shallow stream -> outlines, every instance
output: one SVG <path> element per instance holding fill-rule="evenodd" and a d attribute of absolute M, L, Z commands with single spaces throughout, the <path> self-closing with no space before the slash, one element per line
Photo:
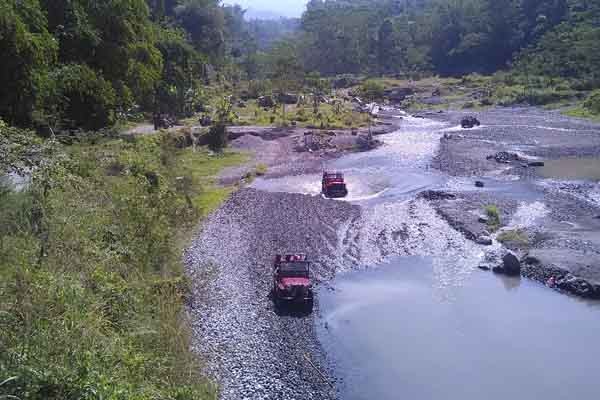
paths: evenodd
<path fill-rule="evenodd" d="M 363 210 L 359 239 L 354 244 L 360 253 L 351 261 L 361 266 L 360 271 L 341 274 L 318 293 L 319 316 L 316 320 L 319 337 L 335 368 L 342 399 L 462 399 L 559 399 L 596 397 L 600 387 L 595 367 L 600 357 L 600 304 L 580 301 L 528 280 L 502 278 L 476 269 L 484 253 L 482 248 L 467 241 L 443 222 L 424 202 L 414 202 L 415 194 L 426 189 L 475 190 L 473 179 L 450 177 L 428 168 L 443 133 L 457 128 L 448 124 L 407 117 L 399 131 L 378 137 L 386 144 L 377 150 L 345 156 L 324 166 L 328 170 L 345 172 L 350 194 L 346 200 L 360 204 Z M 537 216 L 544 215 L 543 192 L 537 185 L 505 176 L 480 177 L 485 183 L 485 191 L 507 194 L 522 204 L 514 222 L 515 226 L 535 223 Z M 316 174 L 257 181 L 253 184 L 257 189 L 320 195 L 320 177 Z M 401 245 L 391 243 L 401 234 L 409 238 Z M 579 161 L 574 161 L 573 171 L 579 171 Z M 547 170 L 555 177 L 551 163 Z"/>

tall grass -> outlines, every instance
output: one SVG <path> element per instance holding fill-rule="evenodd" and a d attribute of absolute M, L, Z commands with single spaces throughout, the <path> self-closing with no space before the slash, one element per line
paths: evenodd
<path fill-rule="evenodd" d="M 178 150 L 169 136 L 165 134 L 129 141 L 113 140 L 94 145 L 84 144 L 65 149 L 66 156 L 37 170 L 30 186 L 24 191 L 0 191 L 0 347 L 0 381 L 12 377 L 0 387 L 0 398 L 15 396 L 26 399 L 215 399 L 216 388 L 199 374 L 201 362 L 190 353 L 190 328 L 183 312 L 184 299 L 188 296 L 188 283 L 184 277 L 180 258 L 182 232 L 192 229 L 200 217 L 218 205 L 229 191 L 212 186 L 212 175 L 221 168 L 242 161 L 244 156 L 227 153 L 217 159 L 204 151 Z"/>

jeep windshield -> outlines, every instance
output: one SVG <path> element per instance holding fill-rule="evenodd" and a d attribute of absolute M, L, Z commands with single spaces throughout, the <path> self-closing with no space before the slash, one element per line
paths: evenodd
<path fill-rule="evenodd" d="M 339 183 L 334 183 L 336 184 L 331 184 L 327 186 L 327 189 L 333 191 L 344 191 L 346 188 L 345 184 Z"/>
<path fill-rule="evenodd" d="M 279 267 L 280 275 L 286 277 L 303 277 L 308 278 L 309 274 L 309 262 L 295 262 L 293 263 L 281 263 Z"/>

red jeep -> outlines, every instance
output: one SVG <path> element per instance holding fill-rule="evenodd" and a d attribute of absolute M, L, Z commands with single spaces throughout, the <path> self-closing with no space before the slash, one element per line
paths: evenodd
<path fill-rule="evenodd" d="M 348 192 L 343 173 L 330 173 L 324 172 L 322 180 L 322 192 L 325 197 L 332 198 L 339 198 L 347 196 Z"/>
<path fill-rule="evenodd" d="M 313 294 L 310 276 L 310 264 L 307 260 L 306 256 L 301 254 L 295 254 L 291 255 L 277 255 L 274 264 L 273 287 L 273 298 L 277 306 L 285 302 L 299 304 L 305 307 L 308 311 L 312 311 L 313 305 Z"/>

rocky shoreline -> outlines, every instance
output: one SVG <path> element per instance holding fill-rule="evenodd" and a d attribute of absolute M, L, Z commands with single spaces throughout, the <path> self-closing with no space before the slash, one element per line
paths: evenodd
<path fill-rule="evenodd" d="M 504 109 L 481 113 L 476 116 L 483 121 L 484 129 L 466 129 L 444 135 L 441 140 L 440 150 L 434 159 L 434 167 L 450 175 L 473 179 L 473 188 L 480 177 L 493 178 L 492 184 L 498 186 L 497 181 L 506 181 L 503 187 L 483 188 L 483 181 L 477 190 L 458 190 L 433 198 L 431 203 L 441 217 L 470 240 L 481 242 L 482 237 L 494 236 L 503 240 L 503 247 L 519 256 L 522 276 L 535 280 L 562 292 L 585 298 L 600 299 L 600 224 L 596 223 L 600 210 L 600 205 L 589 192 L 596 190 L 596 185 L 581 181 L 573 182 L 540 176 L 540 168 L 547 162 L 565 157 L 597 155 L 600 142 L 600 126 L 586 121 L 566 118 L 556 113 L 526 108 L 516 110 Z M 491 236 L 487 225 L 480 221 L 487 205 L 494 205 L 500 212 L 501 231 Z M 530 215 L 527 225 L 515 220 L 527 213 L 527 206 L 539 208 L 538 215 Z M 459 120 L 464 113 L 443 113 L 436 118 Z M 510 124 L 501 118 L 511 118 Z M 510 240 L 513 235 L 518 235 L 517 240 Z"/>

